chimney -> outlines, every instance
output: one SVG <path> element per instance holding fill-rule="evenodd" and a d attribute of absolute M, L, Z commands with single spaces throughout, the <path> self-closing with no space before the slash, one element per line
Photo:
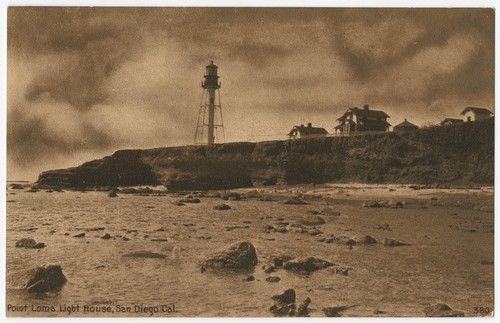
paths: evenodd
<path fill-rule="evenodd" d="M 369 105 L 367 104 L 364 105 L 364 110 L 369 110 Z"/>
<path fill-rule="evenodd" d="M 312 127 L 312 123 L 308 123 L 308 128 L 311 128 Z"/>

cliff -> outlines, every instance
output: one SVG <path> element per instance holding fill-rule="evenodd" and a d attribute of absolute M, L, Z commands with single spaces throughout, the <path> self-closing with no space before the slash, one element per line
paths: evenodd
<path fill-rule="evenodd" d="M 406 133 L 387 133 L 346 137 L 333 137 L 253 143 L 244 142 L 202 146 L 171 147 L 142 150 L 122 150 L 102 159 L 88 162 L 73 168 L 43 172 L 38 178 L 37 187 L 90 188 L 100 186 L 164 185 L 170 190 L 203 190 L 270 185 L 278 183 L 289 184 L 335 182 L 388 183 L 405 183 L 439 185 L 494 185 L 494 118 L 486 120 L 443 127 L 432 127 Z"/>

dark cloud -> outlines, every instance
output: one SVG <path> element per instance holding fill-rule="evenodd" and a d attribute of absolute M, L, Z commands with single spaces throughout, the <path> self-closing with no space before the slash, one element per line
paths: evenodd
<path fill-rule="evenodd" d="M 97 40 L 89 40 L 83 48 L 74 53 L 70 53 L 68 57 L 58 62 L 56 66 L 50 65 L 35 76 L 26 89 L 25 98 L 30 101 L 38 100 L 41 95 L 47 94 L 54 100 L 66 102 L 78 110 L 85 111 L 89 109 L 94 105 L 104 103 L 110 94 L 105 88 L 105 84 L 107 80 L 112 74 L 124 61 L 127 55 L 124 48 L 122 47 L 122 43 L 111 38 L 106 38 Z M 57 43 L 58 48 L 61 43 Z"/>
<path fill-rule="evenodd" d="M 77 136 L 68 136 L 60 132 L 43 117 L 35 116 L 28 116 L 18 111 L 13 111 L 8 115 L 7 134 L 7 149 L 8 157 L 15 163 L 16 167 L 26 167 L 36 163 L 40 163 L 51 158 L 55 158 L 59 155 L 69 157 L 79 151 L 86 150 L 100 150 L 115 146 L 116 139 L 111 137 L 108 133 L 93 126 L 87 123 L 82 123 L 82 128 Z"/>

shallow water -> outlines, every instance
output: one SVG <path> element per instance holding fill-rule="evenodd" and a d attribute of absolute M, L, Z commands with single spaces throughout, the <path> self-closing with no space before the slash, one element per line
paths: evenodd
<path fill-rule="evenodd" d="M 481 259 L 493 260 L 493 213 L 475 211 L 470 208 L 432 206 L 426 201 L 410 200 L 406 209 L 370 209 L 362 207 L 362 201 L 339 195 L 330 196 L 331 207 L 341 212 L 341 217 L 323 216 L 327 224 L 317 226 L 324 234 L 317 236 L 292 232 L 284 233 L 265 233 L 262 226 L 276 223 L 279 217 L 292 224 L 309 210 L 322 210 L 326 202 L 321 199 L 308 199 L 309 205 L 285 205 L 279 202 L 261 202 L 254 199 L 225 202 L 233 208 L 227 211 L 214 211 L 213 206 L 223 202 L 215 198 L 201 198 L 201 204 L 174 206 L 177 196 L 144 196 L 122 195 L 112 199 L 102 192 L 31 193 L 17 190 L 8 190 L 7 202 L 7 304 L 33 306 L 54 305 L 57 312 L 7 312 L 7 315 L 52 316 L 68 316 L 59 306 L 76 304 L 80 307 L 75 316 L 97 316 L 83 311 L 83 305 L 111 306 L 115 313 L 97 313 L 98 316 L 150 316 L 149 312 L 134 313 L 135 306 L 159 306 L 160 311 L 153 316 L 270 316 L 271 296 L 292 287 L 296 290 L 298 304 L 307 297 L 311 298 L 311 316 L 323 316 L 321 309 L 328 306 L 359 305 L 344 312 L 342 316 L 377 316 L 372 312 L 378 309 L 386 312 L 381 316 L 423 316 L 423 308 L 430 304 L 443 303 L 470 316 L 474 316 L 474 307 L 487 307 L 493 311 L 493 265 L 480 265 Z M 256 247 L 259 263 L 254 270 L 246 272 L 201 273 L 199 264 L 214 251 L 240 240 L 250 240 Z M 268 283 L 262 267 L 274 256 L 285 254 L 296 257 L 315 256 L 352 269 L 347 276 L 332 273 L 327 270 L 318 271 L 310 275 L 296 274 L 281 270 L 271 275 L 282 278 L 278 283 Z M 59 293 L 43 296 L 31 295 L 20 289 L 19 272 L 42 264 L 60 264 L 68 281 Z M 351 251 L 342 243 L 325 244 L 316 240 L 329 235 L 350 237 L 358 233 L 369 234 L 381 242 L 386 236 L 412 244 L 404 247 L 386 248 L 381 245 L 353 247 Z M 15 241 L 29 237 L 48 246 L 40 250 L 15 248 Z M 127 258 L 121 255 L 142 250 L 168 255 L 166 259 Z M 175 304 L 175 313 L 161 313 L 161 305 Z M 98 238 L 106 233 L 131 239 L 127 242 L 120 238 L 105 240 Z M 117 306 L 131 306 L 132 313 L 117 313 Z M 172 259 L 171 250 L 175 246 L 181 249 L 179 259 Z M 392 231 L 376 229 L 380 223 L 389 223 Z M 257 280 L 250 282 L 242 281 L 253 274 Z M 85 238 L 73 238 L 79 232 L 86 232 Z M 167 242 L 150 241 L 156 238 L 168 238 Z M 104 231 L 87 231 L 96 227 L 105 227 Z M 476 232 L 467 232 L 458 228 L 473 228 Z M 492 201 L 492 196 L 480 197 Z"/>

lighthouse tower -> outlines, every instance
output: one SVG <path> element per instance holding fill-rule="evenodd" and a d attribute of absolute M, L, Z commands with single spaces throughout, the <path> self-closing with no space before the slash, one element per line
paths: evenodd
<path fill-rule="evenodd" d="M 221 85 L 218 81 L 219 76 L 217 74 L 218 67 L 211 62 L 206 68 L 205 81 L 202 82 L 203 91 L 201 100 L 195 137 L 195 144 L 204 144 L 213 145 L 217 139 L 218 141 L 225 140 L 223 125 L 222 110 L 220 99 L 220 90 Z M 220 138 L 221 134 L 218 132 L 222 132 L 222 138 Z"/>

